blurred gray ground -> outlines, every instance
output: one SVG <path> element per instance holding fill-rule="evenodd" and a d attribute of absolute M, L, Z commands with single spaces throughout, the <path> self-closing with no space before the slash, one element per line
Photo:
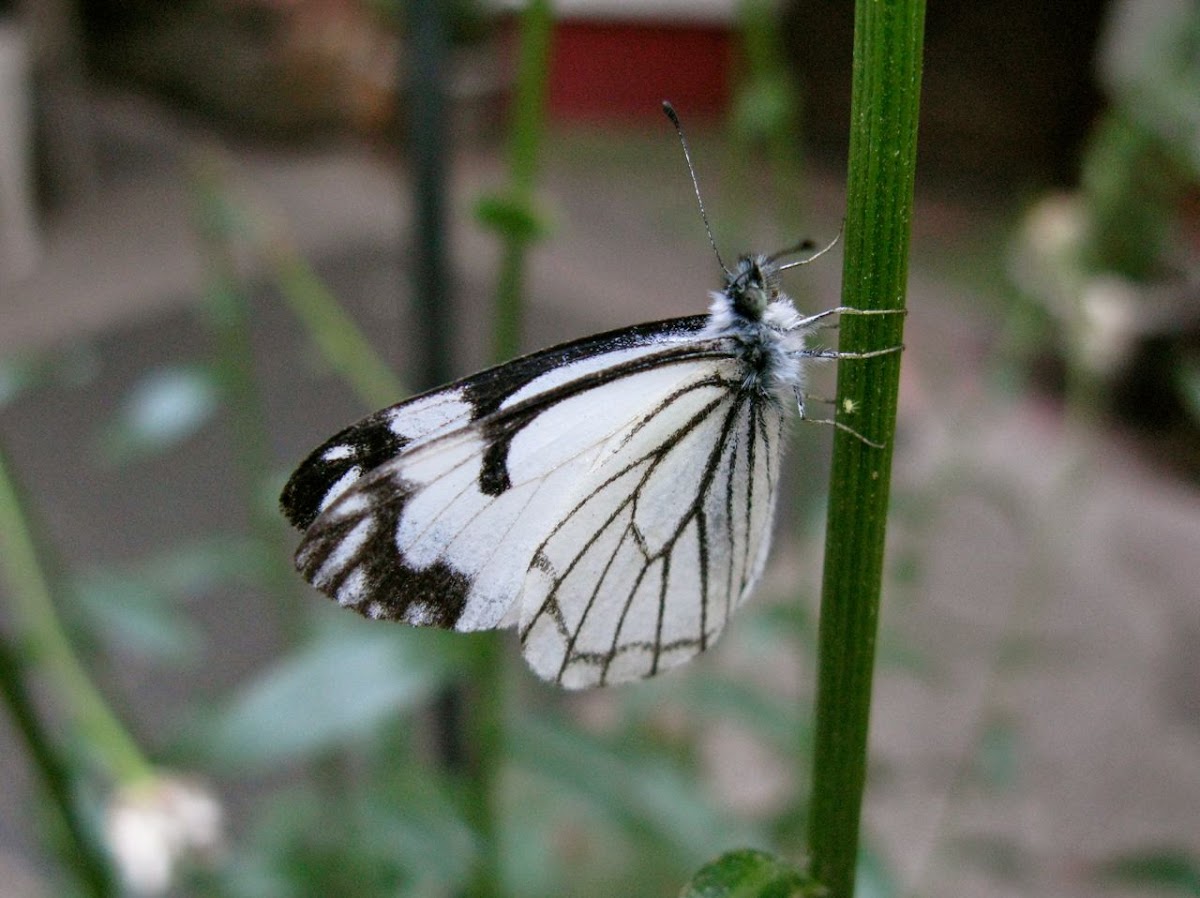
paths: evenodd
<path fill-rule="evenodd" d="M 996 395 L 985 378 L 999 300 L 964 287 L 955 254 L 978 254 L 999 223 L 969 204 L 923 197 L 918 202 L 896 473 L 894 557 L 917 573 L 887 593 L 884 635 L 918 663 L 884 665 L 877 675 L 871 780 L 865 816 L 868 835 L 912 892 L 930 896 L 1093 896 L 1086 865 L 1120 853 L 1169 848 L 1200 851 L 1200 493 L 1147 463 L 1132 438 L 1117 431 L 1068 429 L 1057 402 L 1035 396 Z M 65 209 L 45 223 L 46 252 L 40 274 L 0 299 L 0 355 L 69 351 L 80 358 L 75 382 L 47 385 L 0 408 L 0 434 L 58 553 L 76 569 L 127 561 L 240 520 L 242 503 L 232 492 L 234 453 L 225 427 L 210 427 L 168 456 L 120 469 L 97 462 L 91 449 L 130 384 L 155 365 L 203 361 L 212 347 L 198 315 L 203 270 L 189 219 L 188 166 L 199 149 L 221 145 L 233 191 L 282 224 L 402 374 L 414 335 L 408 326 L 405 184 L 384 155 L 347 142 L 299 149 L 232 144 L 134 97 L 115 95 L 98 99 L 95 122 L 103 168 L 103 190 L 88 207 Z M 526 340 L 531 347 L 609 327 L 701 310 L 717 276 L 674 139 L 665 125 L 660 135 L 559 135 L 548 142 L 542 195 L 557 229 L 534 255 Z M 142 662 L 113 658 L 104 674 L 150 747 L 167 737 L 182 697 L 216 697 L 268 661 L 274 649 L 257 595 L 215 595 L 192 609 L 210 636 L 210 654 L 191 672 L 165 674 Z M 254 257 L 243 268 L 257 290 L 255 344 L 280 469 L 365 410 L 318 363 Z M 467 148 L 454 158 L 454 258 L 461 372 L 484 361 L 494 242 L 470 223 L 469 208 L 480 191 L 503 182 L 495 153 Z M 709 135 L 694 135 L 701 178 L 724 251 L 781 246 L 798 235 L 776 234 L 755 217 L 772 197 L 720 171 L 729 158 Z M 0 880 L 9 887 L 39 871 L 29 809 L 37 791 L 13 733 L 0 726 Z M 715 787 L 721 792 L 770 795 L 787 770 L 777 759 L 752 763 L 743 739 L 714 735 Z M 812 533 L 794 534 L 804 517 L 786 514 L 762 602 L 819 581 Z M 813 492 L 823 482 L 828 436 L 813 426 L 798 433 L 789 460 L 797 489 Z M 835 233 L 842 206 L 836 178 L 817 175 L 803 198 L 816 239 Z M 787 286 L 807 308 L 835 305 L 840 265 L 835 259 L 795 274 Z"/>

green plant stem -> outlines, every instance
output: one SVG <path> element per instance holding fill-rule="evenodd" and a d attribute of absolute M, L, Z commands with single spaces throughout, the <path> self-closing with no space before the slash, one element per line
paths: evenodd
<path fill-rule="evenodd" d="M 875 449 L 847 433 L 837 432 L 833 457 L 818 648 L 818 670 L 809 841 L 814 874 L 834 898 L 850 898 L 854 891 L 860 815 L 867 760 L 867 738 L 899 376 L 899 353 L 869 360 L 843 362 L 839 367 L 837 409 L 853 409 L 853 428 L 885 445 Z M 848 192 L 842 305 L 860 309 L 899 309 L 905 302 L 924 20 L 924 0 L 858 0 L 856 10 Z M 860 316 L 844 316 L 840 335 L 843 351 L 863 351 L 899 345 L 903 329 L 902 315 Z"/>
<path fill-rule="evenodd" d="M 66 860 L 73 867 L 85 893 L 96 898 L 105 898 L 116 893 L 106 857 L 90 836 L 89 829 L 72 798 L 71 774 L 38 716 L 36 708 L 29 695 L 19 653 L 0 635 L 0 692 L 42 781 L 68 841 Z"/>
<path fill-rule="evenodd" d="M 9 472 L 6 459 L 0 451 L 0 562 L 10 587 L 14 623 L 26 653 L 24 657 L 45 675 L 68 710 L 83 742 L 89 746 L 114 780 L 123 785 L 153 777 L 153 768 L 136 743 L 115 716 L 87 673 L 71 645 L 54 606 L 53 595 L 27 516 L 23 511 L 18 489 Z"/>
<path fill-rule="evenodd" d="M 790 186 L 803 182 L 802 158 L 799 152 L 801 129 L 801 96 L 793 75 L 780 25 L 778 4 L 768 0 L 740 0 L 738 7 L 743 72 L 737 96 L 735 140 L 731 142 L 736 167 L 753 174 L 760 170 L 763 156 L 766 160 L 765 172 L 767 181 L 762 192 L 767 197 L 789 197 L 788 202 L 776 202 L 773 209 L 784 243 L 797 240 L 803 217 L 803 204 L 790 196 Z M 756 204 L 763 199 L 751 193 Z"/>
<path fill-rule="evenodd" d="M 518 64 L 514 94 L 512 127 L 510 139 L 508 201 L 526 214 L 528 220 L 533 220 L 532 204 L 540 147 L 544 130 L 544 110 L 553 20 L 550 0 L 529 0 L 522 16 Z M 497 361 L 507 360 L 519 351 L 522 327 L 524 274 L 527 251 L 536 230 L 511 227 L 500 234 L 503 246 L 494 310 L 494 355 Z"/>
<path fill-rule="evenodd" d="M 369 409 L 392 405 L 409 392 L 383 360 L 310 265 L 289 242 L 279 236 L 269 236 L 265 245 L 266 254 L 283 298 L 304 327 L 308 338 L 331 367 L 354 391 Z"/>
<path fill-rule="evenodd" d="M 477 858 L 466 894 L 470 898 L 496 898 L 504 893 L 499 851 L 498 798 L 500 772 L 506 750 L 504 729 L 507 673 L 505 669 L 503 649 L 499 633 L 487 632 L 473 637 L 476 644 L 471 656 L 465 700 L 466 733 L 469 743 L 469 755 L 465 781 L 465 802 L 467 821 L 479 838 Z"/>

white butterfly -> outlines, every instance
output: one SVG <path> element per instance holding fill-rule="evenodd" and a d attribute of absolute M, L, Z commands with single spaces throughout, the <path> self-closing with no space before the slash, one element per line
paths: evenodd
<path fill-rule="evenodd" d="M 304 534 L 295 563 L 306 579 L 331 597 L 369 617 L 469 631 L 517 624 L 525 658 L 538 675 L 573 689 L 649 677 L 681 663 L 713 644 L 734 609 L 749 595 L 766 561 L 780 467 L 785 409 L 794 402 L 804 418 L 804 363 L 811 359 L 873 357 L 896 349 L 854 354 L 806 347 L 804 339 L 834 314 L 885 314 L 839 308 L 802 318 L 777 284 L 778 258 L 747 255 L 729 272 L 707 315 L 679 318 L 604 333 L 531 354 L 377 412 L 334 436 L 310 455 L 292 476 L 280 499 L 284 513 Z"/>
<path fill-rule="evenodd" d="M 782 266 L 779 256 L 743 256 L 713 297 L 709 314 L 637 325 L 539 351 L 382 410 L 335 435 L 311 454 L 292 475 L 280 499 L 284 514 L 304 533 L 295 566 L 312 585 L 368 617 L 470 631 L 517 625 L 525 657 L 537 675 L 572 689 L 647 678 L 683 662 L 714 643 L 734 609 L 748 597 L 766 562 L 780 467 L 785 409 L 794 402 L 805 419 L 803 367 L 808 359 L 871 358 L 902 347 L 855 354 L 806 347 L 806 338 L 834 314 L 893 314 L 840 307 L 803 318 L 778 287 L 778 272 L 816 259 L 825 251 Z M 716 251 L 686 143 L 673 108 L 663 104 L 680 137 L 710 243 Z M 836 419 L 830 423 L 872 444 Z"/>

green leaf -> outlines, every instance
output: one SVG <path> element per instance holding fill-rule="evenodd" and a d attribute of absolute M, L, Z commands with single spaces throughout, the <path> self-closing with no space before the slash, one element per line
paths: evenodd
<path fill-rule="evenodd" d="M 1183 851 L 1169 850 L 1159 850 L 1125 855 L 1108 861 L 1100 865 L 1093 879 L 1103 885 L 1127 885 L 1156 888 L 1165 892 L 1191 896 L 1200 896 L 1200 862 L 1193 856 Z"/>
<path fill-rule="evenodd" d="M 272 764 L 304 757 L 367 735 L 383 722 L 414 709 L 448 678 L 454 653 L 465 651 L 445 638 L 460 634 L 374 626 L 362 620 L 326 622 L 307 646 L 269 668 L 239 691 L 210 724 L 207 751 L 217 762 L 239 766 Z"/>
<path fill-rule="evenodd" d="M 996 718 L 988 721 L 980 739 L 974 772 L 977 779 L 988 788 L 996 790 L 1012 788 L 1017 778 L 1020 753 L 1019 749 L 1020 737 L 1012 720 L 1005 718 Z"/>
<path fill-rule="evenodd" d="M 29 391 L 48 386 L 59 386 L 69 388 L 83 388 L 93 384 L 99 372 L 100 362 L 98 355 L 91 345 L 85 342 L 76 342 L 62 352 L 48 353 L 20 353 L 0 359 L 0 409 Z"/>
<path fill-rule="evenodd" d="M 335 794 L 301 787 L 275 794 L 258 803 L 247 837 L 234 846 L 233 856 L 223 867 L 220 886 L 197 893 L 254 898 L 283 898 L 306 895 L 406 896 L 455 894 L 466 879 L 478 847 L 453 798 L 449 784 L 426 768 L 422 770 L 411 756 L 392 759 L 410 771 L 381 789 L 377 781 L 353 779 L 340 784 Z"/>
<path fill-rule="evenodd" d="M 33 359 L 19 356 L 0 359 L 0 408 L 12 401 L 36 383 L 37 364 Z"/>
<path fill-rule="evenodd" d="M 257 544 L 245 538 L 214 537 L 174 547 L 126 569 L 114 570 L 105 568 L 87 572 L 77 582 L 75 592 L 89 632 L 98 633 L 102 639 L 155 662 L 185 665 L 196 659 L 204 643 L 200 631 L 179 607 L 191 598 L 232 583 L 255 582 L 262 578 L 265 560 Z"/>
<path fill-rule="evenodd" d="M 702 787 L 677 764 L 629 745 L 628 741 L 610 742 L 560 721 L 529 717 L 512 725 L 509 738 L 515 760 L 533 773 L 555 779 L 638 838 L 652 840 L 691 866 L 733 842 L 766 842 L 749 827 L 729 817 L 705 798 Z"/>
<path fill-rule="evenodd" d="M 77 585 L 75 593 L 81 611 L 87 616 L 89 630 L 98 633 L 106 643 L 118 645 L 124 650 L 156 662 L 183 665 L 196 661 L 203 647 L 203 639 L 198 629 L 176 606 L 171 596 L 161 586 L 138 578 L 112 574 L 99 573 L 88 576 Z"/>
<path fill-rule="evenodd" d="M 200 367 L 173 367 L 155 370 L 134 385 L 122 402 L 116 419 L 105 429 L 100 439 L 101 452 L 110 463 L 123 464 L 141 457 L 173 447 L 199 431 L 214 415 L 219 405 L 219 391 L 211 371 Z"/>
<path fill-rule="evenodd" d="M 896 898 L 903 893 L 886 861 L 868 845 L 860 847 L 856 868 L 855 898 Z"/>
<path fill-rule="evenodd" d="M 680 894 L 680 898 L 802 898 L 821 895 L 824 890 L 804 869 L 765 852 L 751 849 L 745 849 L 727 853 L 701 868 Z"/>
<path fill-rule="evenodd" d="M 630 826 L 625 820 L 615 819 L 611 810 L 540 772 L 513 765 L 505 771 L 502 806 L 505 810 L 497 848 L 501 863 L 502 895 L 525 898 L 559 898 L 563 896 L 676 896 L 681 883 L 688 879 L 706 855 L 684 859 L 647 834 L 645 826 Z"/>
<path fill-rule="evenodd" d="M 530 242 L 544 238 L 551 230 L 545 219 L 531 204 L 513 196 L 501 194 L 492 194 L 481 197 L 477 202 L 475 208 L 475 216 L 481 225 L 491 229 L 508 238 L 524 242 Z"/>
<path fill-rule="evenodd" d="M 176 595 L 185 596 L 232 583 L 260 583 L 265 577 L 269 564 L 261 546 L 254 540 L 241 537 L 218 536 L 186 543 L 150 557 L 140 568 L 139 575 L 159 583 Z"/>
<path fill-rule="evenodd" d="M 454 800 L 449 785 L 414 764 L 404 782 L 384 795 L 366 794 L 357 810 L 362 823 L 364 848 L 382 857 L 391 859 L 412 871 L 419 881 L 457 887 L 466 881 L 477 854 L 477 841 Z"/>
<path fill-rule="evenodd" d="M 231 584 L 245 583 L 252 584 L 263 581 L 268 562 L 261 547 L 254 540 L 242 537 L 215 536 L 186 542 L 150 556 L 116 576 L 152 585 L 176 598 L 185 599 L 195 594 Z M 100 571 L 95 575 L 103 576 L 112 572 Z"/>

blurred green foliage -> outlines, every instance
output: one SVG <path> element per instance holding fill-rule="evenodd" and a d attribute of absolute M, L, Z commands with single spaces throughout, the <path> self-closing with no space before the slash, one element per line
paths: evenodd
<path fill-rule="evenodd" d="M 1096 122 L 1081 159 L 1078 188 L 1068 194 L 1042 197 L 1027 214 L 1011 266 L 1012 276 L 1027 304 L 1014 310 L 1008 343 L 1024 360 L 1050 349 L 1062 358 L 1069 402 L 1076 413 L 1092 414 L 1112 405 L 1160 426 L 1195 433 L 1200 424 L 1188 391 L 1188 367 L 1194 364 L 1196 339 L 1200 331 L 1200 306 L 1196 301 L 1200 269 L 1194 243 L 1197 224 L 1195 198 L 1200 187 L 1200 9 L 1195 3 L 1162 4 L 1147 0 L 1125 0 L 1112 6 L 1097 63 L 1109 105 Z"/>

